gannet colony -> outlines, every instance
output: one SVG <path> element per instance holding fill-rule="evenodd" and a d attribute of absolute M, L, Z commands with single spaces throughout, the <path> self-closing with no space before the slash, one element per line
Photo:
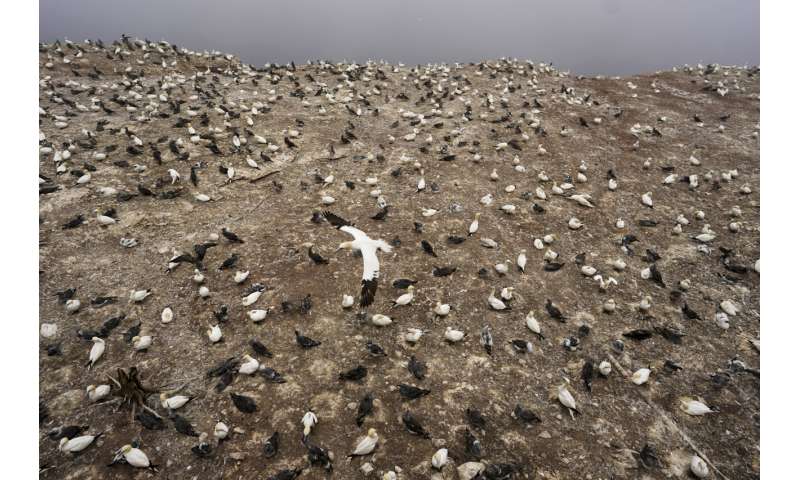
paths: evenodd
<path fill-rule="evenodd" d="M 465 64 L 414 65 L 323 61 L 256 67 L 219 52 L 194 52 L 168 43 L 123 37 L 114 43 L 62 41 L 39 45 L 39 372 L 39 470 L 43 479 L 173 478 L 178 479 L 562 479 L 759 478 L 759 183 L 760 68 L 701 64 L 627 78 L 575 76 L 538 62 L 506 58 Z"/>

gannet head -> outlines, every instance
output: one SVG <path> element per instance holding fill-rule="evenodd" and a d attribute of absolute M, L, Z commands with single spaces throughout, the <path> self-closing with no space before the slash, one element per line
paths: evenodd
<path fill-rule="evenodd" d="M 340 244 L 336 251 L 338 252 L 340 250 L 352 249 L 353 247 L 353 242 L 351 241 L 346 241 L 348 242 L 344 242 L 340 243 Z"/>

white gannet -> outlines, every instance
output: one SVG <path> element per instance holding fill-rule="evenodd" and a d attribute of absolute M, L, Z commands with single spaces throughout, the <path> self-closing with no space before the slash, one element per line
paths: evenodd
<path fill-rule="evenodd" d="M 378 442 L 378 436 L 377 432 L 374 428 L 370 428 L 367 435 L 359 440 L 359 441 L 353 452 L 348 457 L 361 456 L 368 455 L 373 452 Z"/>
<path fill-rule="evenodd" d="M 338 229 L 351 235 L 355 240 L 341 243 L 337 250 L 346 249 L 353 251 L 360 251 L 363 258 L 363 266 L 362 285 L 360 302 L 360 306 L 364 307 L 373 303 L 378 281 L 380 265 L 377 255 L 378 250 L 388 254 L 393 250 L 389 244 L 382 240 L 375 240 L 369 237 L 362 231 L 356 228 L 350 223 L 338 216 L 327 211 L 323 211 L 323 215 L 328 222 Z"/>
<path fill-rule="evenodd" d="M 479 225 L 478 220 L 480 216 L 480 213 L 476 213 L 475 218 L 471 223 L 469 226 L 468 231 L 468 235 L 470 236 L 477 232 L 478 228 Z"/>
<path fill-rule="evenodd" d="M 439 316 L 447 316 L 450 312 L 452 307 L 448 304 L 441 304 L 443 303 L 437 301 L 436 307 L 434 309 L 434 313 Z"/>
<path fill-rule="evenodd" d="M 506 304 L 501 300 L 494 296 L 496 290 L 494 288 L 488 298 L 488 302 L 490 307 L 495 310 L 504 310 L 508 308 Z"/>
<path fill-rule="evenodd" d="M 523 249 L 517 258 L 517 265 L 520 271 L 520 272 L 524 273 L 525 268 L 527 261 L 526 251 L 527 250 Z"/>
<path fill-rule="evenodd" d="M 399 297 L 395 300 L 393 306 L 402 306 L 410 304 L 414 297 L 413 293 L 414 289 L 413 285 L 408 287 L 407 292 Z"/>
<path fill-rule="evenodd" d="M 103 399 L 108 396 L 111 391 L 110 385 L 104 384 L 100 385 L 89 385 L 86 389 L 87 395 L 92 402 L 96 402 Z"/>
<path fill-rule="evenodd" d="M 63 437 L 60 441 L 58 449 L 64 453 L 76 453 L 86 449 L 92 442 L 101 435 L 83 435 L 85 436 L 80 436 L 69 439 L 67 437 Z"/>
<path fill-rule="evenodd" d="M 182 407 L 193 398 L 188 396 L 182 395 L 176 395 L 169 398 L 166 393 L 160 393 L 160 399 L 162 407 L 166 409 L 174 410 L 178 409 Z"/>
<path fill-rule="evenodd" d="M 103 339 L 96 337 L 92 337 L 93 346 L 92 347 L 89 354 L 89 361 L 87 364 L 90 369 L 99 359 L 105 351 L 105 342 Z"/>

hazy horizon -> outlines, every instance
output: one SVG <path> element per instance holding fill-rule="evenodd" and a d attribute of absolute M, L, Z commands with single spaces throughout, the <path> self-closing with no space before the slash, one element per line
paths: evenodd
<path fill-rule="evenodd" d="M 275 4 L 257 0 L 210 1 L 192 0 L 122 2 L 103 0 L 41 0 L 39 11 L 39 39 L 42 43 L 66 38 L 79 42 L 87 38 L 113 41 L 124 33 L 141 38 L 164 40 L 192 50 L 217 50 L 239 56 L 245 62 L 253 64 L 299 62 L 314 59 L 363 61 L 370 59 L 411 64 L 435 62 L 464 62 L 510 57 L 553 63 L 557 68 L 579 74 L 625 75 L 649 72 L 685 64 L 710 63 L 758 65 L 760 58 L 759 1 L 697 0 L 563 0 L 556 2 L 501 0 L 476 3 L 458 0 L 381 2 L 377 0 L 345 0 L 337 3 L 300 0 Z"/>

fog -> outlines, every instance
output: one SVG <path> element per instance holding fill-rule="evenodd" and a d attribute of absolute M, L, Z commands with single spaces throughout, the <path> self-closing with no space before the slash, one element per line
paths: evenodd
<path fill-rule="evenodd" d="M 649 72 L 687 63 L 759 64 L 759 2 L 755 0 L 562 0 L 550 1 L 496 0 L 486 1 L 458 0 L 288 0 L 284 1 L 252 0 L 41 0 L 39 10 L 39 38 L 43 43 L 65 38 L 78 42 L 87 38 L 111 41 L 125 33 L 135 37 L 166 41 L 194 50 L 218 50 L 240 56 L 243 61 L 257 65 L 317 59 L 366 61 L 374 58 L 410 64 L 434 62 L 467 62 L 506 56 L 554 63 L 557 68 L 579 74 L 629 74 Z"/>

